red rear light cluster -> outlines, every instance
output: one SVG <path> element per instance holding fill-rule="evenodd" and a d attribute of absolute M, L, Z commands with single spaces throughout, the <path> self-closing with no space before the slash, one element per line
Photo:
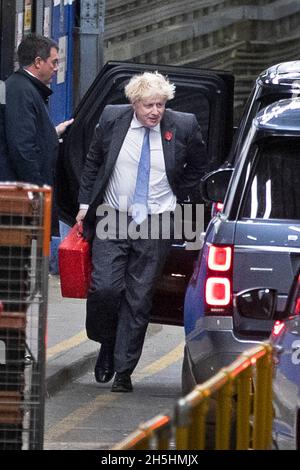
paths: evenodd
<path fill-rule="evenodd" d="M 225 306 L 230 303 L 231 293 L 231 288 L 230 281 L 226 278 L 211 277 L 207 279 L 206 288 L 206 301 L 208 305 Z"/>
<path fill-rule="evenodd" d="M 231 260 L 232 248 L 228 246 L 216 246 L 212 245 L 209 247 L 208 260 L 208 268 L 213 271 L 220 271 L 224 272 L 229 270 L 231 266 Z"/>
<path fill-rule="evenodd" d="M 213 203 L 212 207 L 211 214 L 212 217 L 216 216 L 219 212 L 222 212 L 224 204 L 220 202 L 216 202 L 218 203 Z"/>
<path fill-rule="evenodd" d="M 284 322 L 278 320 L 276 321 L 275 322 L 273 328 L 272 334 L 274 335 L 272 336 L 278 336 L 281 332 L 284 327 Z"/>
<path fill-rule="evenodd" d="M 220 202 L 216 203 L 216 208 L 217 212 L 221 212 L 223 210 L 224 204 Z"/>
<path fill-rule="evenodd" d="M 291 314 L 294 315 L 299 315 L 300 313 L 300 276 L 299 274 L 297 281 L 297 283 L 294 296 L 292 309 Z"/>
<path fill-rule="evenodd" d="M 299 315 L 300 313 L 300 297 L 298 297 L 295 302 L 295 305 L 293 314 L 295 315 Z"/>
<path fill-rule="evenodd" d="M 232 246 L 223 246 L 211 245 L 208 250 L 207 267 L 207 274 L 205 286 L 205 291 L 206 313 L 209 314 L 215 314 L 228 315 L 232 314 L 232 265 L 233 251 Z"/>

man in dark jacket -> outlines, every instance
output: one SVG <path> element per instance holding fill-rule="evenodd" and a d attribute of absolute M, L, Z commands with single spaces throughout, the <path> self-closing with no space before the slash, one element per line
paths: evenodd
<path fill-rule="evenodd" d="M 6 81 L 5 130 L 10 162 L 17 180 L 39 185 L 48 184 L 52 186 L 54 181 L 54 170 L 58 147 L 58 138 L 73 121 L 73 119 L 63 122 L 55 128 L 49 115 L 47 107 L 48 99 L 52 92 L 49 86 L 53 75 L 58 71 L 58 47 L 56 43 L 48 38 L 30 33 L 23 39 L 18 48 L 18 57 L 20 69 L 9 77 Z"/>
<path fill-rule="evenodd" d="M 87 301 L 86 329 L 89 338 L 102 344 L 95 367 L 95 379 L 101 383 L 110 381 L 116 372 L 111 392 L 132 392 L 131 375 L 140 357 L 151 310 L 154 285 L 158 280 L 171 245 L 175 210 L 177 200 L 184 200 L 198 185 L 207 165 L 205 144 L 195 115 L 165 109 L 166 102 L 174 97 L 175 86 L 159 73 L 146 73 L 132 77 L 124 91 L 131 104 L 106 106 L 96 127 L 82 175 L 79 196 L 80 209 L 76 217 L 78 224 L 83 222 L 84 236 L 92 240 L 92 253 L 93 267 L 91 285 Z M 105 223 L 105 213 L 112 215 L 111 222 Z M 135 236 L 135 231 L 146 236 Z"/>

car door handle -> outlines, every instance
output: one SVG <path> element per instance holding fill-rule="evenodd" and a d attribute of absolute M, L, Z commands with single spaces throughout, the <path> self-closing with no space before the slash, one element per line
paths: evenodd
<path fill-rule="evenodd" d="M 279 364 L 280 360 L 280 356 L 282 353 L 284 349 L 283 346 L 279 345 L 274 345 L 273 348 L 273 352 L 274 350 L 275 354 L 273 354 L 273 363 L 275 366 Z"/>
<path fill-rule="evenodd" d="M 274 344 L 273 349 L 276 353 L 277 355 L 282 353 L 284 349 L 282 345 L 275 345 Z"/>

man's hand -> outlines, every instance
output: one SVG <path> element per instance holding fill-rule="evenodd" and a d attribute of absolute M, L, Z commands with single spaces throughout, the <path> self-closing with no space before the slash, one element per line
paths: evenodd
<path fill-rule="evenodd" d="M 74 121 L 73 117 L 72 119 L 65 121 L 59 124 L 55 127 L 58 137 L 59 137 L 66 131 L 67 127 L 73 123 Z"/>
<path fill-rule="evenodd" d="M 86 214 L 88 210 L 89 209 L 80 209 L 76 217 L 76 219 L 77 223 L 81 224 L 86 215 Z"/>

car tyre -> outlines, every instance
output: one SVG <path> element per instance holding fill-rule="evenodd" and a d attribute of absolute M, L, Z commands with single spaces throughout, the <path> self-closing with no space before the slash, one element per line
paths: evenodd
<path fill-rule="evenodd" d="M 193 389 L 197 384 L 192 371 L 192 368 L 188 355 L 187 347 L 185 346 L 184 350 L 184 354 L 182 368 L 182 374 L 181 378 L 182 388 L 182 395 L 184 396 L 186 395 L 193 390 Z"/>

